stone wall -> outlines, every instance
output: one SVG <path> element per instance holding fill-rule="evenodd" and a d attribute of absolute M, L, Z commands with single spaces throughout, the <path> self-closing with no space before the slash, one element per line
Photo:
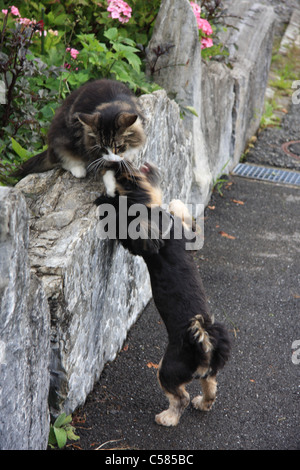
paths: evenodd
<path fill-rule="evenodd" d="M 180 105 L 194 107 L 200 117 L 190 116 L 185 117 L 185 126 L 193 134 L 194 184 L 194 199 L 207 203 L 213 182 L 223 172 L 228 174 L 238 162 L 248 141 L 257 131 L 263 111 L 264 98 L 271 58 L 275 20 L 274 8 L 249 0 L 226 0 L 228 23 L 232 26 L 219 33 L 221 42 L 227 46 L 229 53 L 227 60 L 228 65 L 213 60 L 207 63 L 201 60 L 200 48 L 194 46 L 198 36 L 197 25 L 189 4 L 189 0 L 163 0 L 152 37 L 148 47 L 148 73 L 152 75 L 154 80 L 166 89 L 169 96 L 174 97 Z M 157 59 L 155 51 L 158 47 L 166 52 Z"/>
<path fill-rule="evenodd" d="M 193 167 L 193 176 L 192 191 L 190 197 L 190 202 L 200 202 L 204 203 L 208 202 L 212 181 L 212 176 L 209 166 L 206 145 L 201 126 L 201 110 L 203 99 L 201 87 L 201 52 L 199 40 L 199 34 L 196 19 L 188 0 L 162 0 L 160 10 L 157 17 L 152 37 L 147 49 L 147 60 L 148 74 L 152 76 L 153 80 L 165 89 L 169 97 L 176 100 L 181 108 L 181 112 L 185 113 L 183 124 L 186 131 L 192 134 L 192 144 L 190 156 L 190 161 Z M 193 107 L 199 117 L 184 111 L 187 106 Z M 163 52 L 158 59 L 155 52 L 158 48 Z"/>
<path fill-rule="evenodd" d="M 149 277 L 142 258 L 130 256 L 117 242 L 99 239 L 96 211 L 93 202 L 103 189 L 102 182 L 92 175 L 81 181 L 61 170 L 53 170 L 46 173 L 26 176 L 14 189 L 0 188 L 0 332 L 0 448 L 45 448 L 49 425 L 47 399 L 50 379 L 49 405 L 52 414 L 69 413 L 85 400 L 107 361 L 113 360 L 122 345 L 128 331 L 151 297 Z M 161 171 L 164 203 L 175 197 L 187 202 L 207 203 L 214 179 L 227 162 L 226 172 L 238 161 L 247 140 L 256 130 L 261 115 L 272 44 L 272 26 L 274 19 L 272 9 L 247 1 L 230 1 L 232 11 L 238 11 L 235 28 L 224 37 L 229 46 L 231 67 L 216 62 L 202 63 L 196 22 L 188 0 L 163 0 L 149 49 L 149 61 L 153 47 L 175 44 L 162 58 L 155 78 L 165 89 L 139 99 L 146 118 L 147 143 L 137 159 L 137 165 L 145 160 L 157 163 Z M 181 120 L 179 106 L 166 93 L 178 101 L 180 106 L 194 106 L 199 117 L 188 114 Z"/>
<path fill-rule="evenodd" d="M 37 449 L 43 449 L 47 446 L 49 427 L 48 398 L 50 373 L 49 368 L 50 338 L 50 319 L 48 303 L 40 282 L 35 275 L 31 274 L 28 253 L 29 236 L 28 213 L 25 200 L 18 190 L 0 187 L 0 449 L 18 450 Z"/>

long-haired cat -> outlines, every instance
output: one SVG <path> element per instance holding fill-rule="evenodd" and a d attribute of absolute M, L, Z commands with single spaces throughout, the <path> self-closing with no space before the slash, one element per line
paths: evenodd
<path fill-rule="evenodd" d="M 70 94 L 56 112 L 51 124 L 48 134 L 48 150 L 32 157 L 22 164 L 13 175 L 23 177 L 31 173 L 43 172 L 58 167 L 68 170 L 77 178 L 82 178 L 86 176 L 87 168 L 90 163 L 100 159 L 104 161 L 121 161 L 125 158 L 132 160 L 136 152 L 145 142 L 142 113 L 137 103 L 136 98 L 126 85 L 121 82 L 105 79 L 88 82 Z"/>

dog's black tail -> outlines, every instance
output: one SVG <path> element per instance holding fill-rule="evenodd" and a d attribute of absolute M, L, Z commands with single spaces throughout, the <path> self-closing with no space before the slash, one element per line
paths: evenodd
<path fill-rule="evenodd" d="M 210 362 L 211 375 L 216 374 L 218 370 L 222 368 L 229 359 L 231 348 L 231 342 L 227 330 L 224 325 L 218 322 L 213 322 L 209 316 L 205 318 L 201 315 L 196 315 L 192 320 L 189 330 L 190 337 L 190 341 L 194 343 L 198 343 L 204 353 L 210 353 L 211 357 Z"/>
<path fill-rule="evenodd" d="M 210 366 L 211 368 L 211 375 L 214 375 L 219 369 L 223 368 L 225 364 L 228 360 L 230 356 L 231 348 L 231 343 L 228 332 L 225 326 L 218 322 L 214 322 L 208 330 L 208 331 L 213 347 Z"/>
<path fill-rule="evenodd" d="M 34 173 L 44 172 L 53 169 L 56 165 L 50 162 L 48 157 L 48 153 L 46 149 L 46 151 L 40 153 L 30 158 L 21 165 L 16 171 L 11 174 L 11 176 L 16 177 L 24 177 L 29 174 Z"/>

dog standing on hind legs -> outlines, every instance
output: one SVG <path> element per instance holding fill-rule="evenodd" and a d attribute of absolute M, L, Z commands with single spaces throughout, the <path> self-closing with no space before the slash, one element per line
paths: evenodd
<path fill-rule="evenodd" d="M 228 360 L 230 352 L 230 342 L 226 328 L 210 316 L 201 278 L 191 252 L 186 250 L 186 234 L 187 226 L 193 231 L 192 219 L 182 201 L 175 200 L 170 203 L 168 212 L 161 208 L 161 192 L 159 188 L 159 177 L 157 168 L 149 164 L 145 164 L 138 170 L 131 168 L 130 172 L 122 172 L 117 166 L 115 173 L 116 184 L 114 197 L 102 195 L 94 202 L 98 205 L 109 204 L 114 206 L 116 218 L 116 234 L 121 244 L 133 254 L 142 256 L 149 271 L 154 302 L 165 324 L 168 334 L 168 344 L 158 369 L 158 380 L 161 387 L 169 401 L 169 408 L 156 415 L 156 423 L 166 426 L 176 426 L 183 412 L 190 402 L 190 398 L 185 386 L 194 379 L 200 379 L 203 394 L 193 399 L 192 404 L 198 410 L 209 411 L 215 401 L 217 388 L 216 374 Z M 135 217 L 129 215 L 130 206 L 141 203 L 145 209 L 144 218 L 140 223 L 140 237 L 131 237 L 129 229 L 126 237 L 119 237 L 120 231 L 119 221 L 120 195 L 127 199 L 127 229 Z M 179 238 L 175 230 L 179 225 L 181 233 Z M 168 231 L 163 226 L 163 221 L 167 219 Z M 158 213 L 160 217 L 154 217 Z"/>

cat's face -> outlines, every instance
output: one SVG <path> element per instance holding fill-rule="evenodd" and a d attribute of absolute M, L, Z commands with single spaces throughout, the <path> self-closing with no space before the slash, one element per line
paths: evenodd
<path fill-rule="evenodd" d="M 142 124 L 138 115 L 129 112 L 121 111 L 114 115 L 110 113 L 102 111 L 91 114 L 80 113 L 76 116 L 83 126 L 85 146 L 91 160 L 96 160 L 100 158 L 109 161 L 120 161 L 125 158 L 129 160 L 133 160 L 136 152 L 145 142 L 145 136 Z"/>

